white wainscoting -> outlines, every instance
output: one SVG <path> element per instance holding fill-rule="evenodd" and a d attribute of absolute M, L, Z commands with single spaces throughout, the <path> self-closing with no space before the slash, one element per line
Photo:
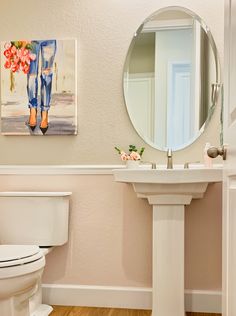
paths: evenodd
<path fill-rule="evenodd" d="M 152 288 L 124 287 L 98 286 L 75 285 L 55 284 L 43 284 L 43 302 L 52 305 L 77 306 L 100 307 L 125 308 L 136 309 L 145 309 L 150 310 L 152 305 Z M 221 292 L 216 291 L 185 290 L 185 310 L 190 312 L 221 313 Z"/>

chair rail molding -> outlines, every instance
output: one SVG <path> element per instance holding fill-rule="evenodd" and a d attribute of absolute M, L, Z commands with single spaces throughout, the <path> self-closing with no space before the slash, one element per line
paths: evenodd
<path fill-rule="evenodd" d="M 100 174 L 113 174 L 112 171 L 114 169 L 121 168 L 125 168 L 125 166 L 120 164 L 121 165 L 105 165 L 99 164 L 101 165 L 0 165 L 0 175 L 28 175 L 26 174 L 33 175 L 68 175 L 73 174 L 77 175 L 82 174 L 95 174 L 93 175 Z"/>

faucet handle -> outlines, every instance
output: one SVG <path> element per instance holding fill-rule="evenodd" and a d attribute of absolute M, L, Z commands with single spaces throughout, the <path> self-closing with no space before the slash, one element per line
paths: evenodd
<path fill-rule="evenodd" d="M 148 161 L 143 161 L 144 165 L 145 164 L 151 165 L 151 169 L 157 169 L 157 165 L 156 162 Z"/>
<path fill-rule="evenodd" d="M 155 162 L 151 162 L 151 169 L 157 169 L 157 166 Z"/>
<path fill-rule="evenodd" d="M 185 162 L 184 165 L 184 169 L 189 169 L 189 165 L 192 164 L 196 163 L 200 163 L 200 161 L 197 161 L 193 162 Z"/>

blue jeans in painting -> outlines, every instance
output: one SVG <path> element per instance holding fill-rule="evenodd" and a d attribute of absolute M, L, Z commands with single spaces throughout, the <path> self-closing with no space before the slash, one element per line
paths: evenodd
<path fill-rule="evenodd" d="M 52 84 L 53 71 L 52 70 L 54 60 L 56 52 L 56 40 L 43 40 L 41 41 L 32 41 L 33 48 L 32 51 L 36 56 L 35 60 L 31 61 L 30 65 L 30 69 L 27 78 L 27 82 L 28 104 L 29 108 L 33 108 L 37 109 L 38 105 L 38 81 L 39 67 L 40 55 L 41 57 L 41 67 L 40 76 L 41 82 L 40 105 L 41 111 L 49 111 L 50 107 Z"/>

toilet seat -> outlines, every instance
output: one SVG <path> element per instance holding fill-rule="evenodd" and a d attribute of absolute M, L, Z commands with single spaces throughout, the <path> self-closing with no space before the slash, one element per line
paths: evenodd
<path fill-rule="evenodd" d="M 31 262 L 36 260 L 43 256 L 43 255 L 38 246 L 18 245 L 0 245 L 0 268 L 3 267 L 12 266 Z"/>
<path fill-rule="evenodd" d="M 0 279 L 2 278 L 13 277 L 33 272 L 44 267 L 45 261 L 44 255 L 38 246 L 26 245 L 0 245 Z"/>

